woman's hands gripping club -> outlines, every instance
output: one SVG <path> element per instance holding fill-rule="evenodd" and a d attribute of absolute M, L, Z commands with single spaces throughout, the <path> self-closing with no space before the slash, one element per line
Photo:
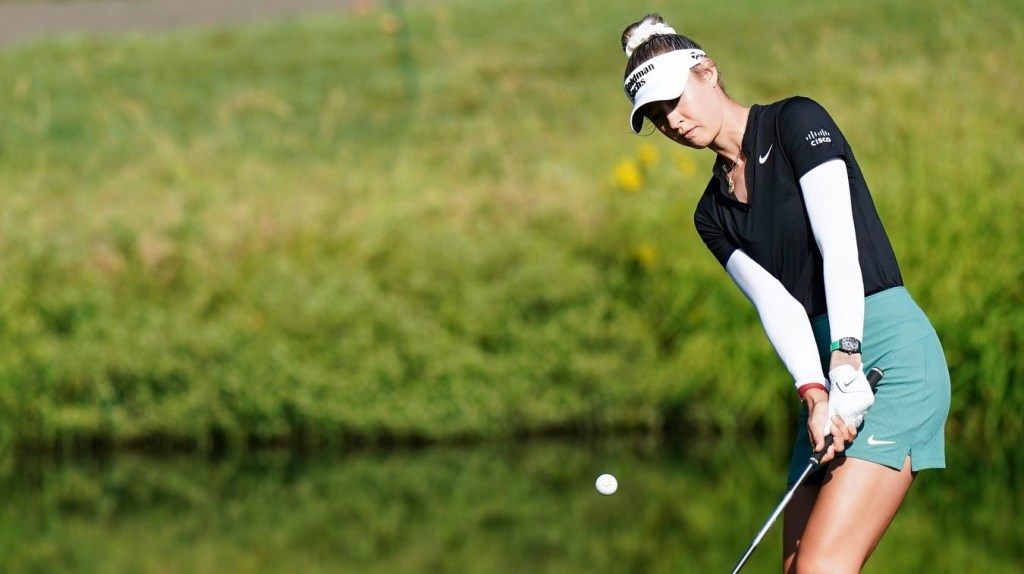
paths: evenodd
<path fill-rule="evenodd" d="M 834 367 L 829 373 L 831 392 L 827 395 L 821 391 L 810 391 L 805 398 L 809 409 L 808 430 L 815 456 L 823 464 L 832 460 L 836 454 L 844 451 L 847 444 L 853 441 L 857 435 L 857 429 L 862 423 L 865 415 L 874 402 L 873 387 L 881 377 L 881 372 L 871 373 L 874 380 L 870 382 L 861 369 L 847 364 L 841 364 Z"/>

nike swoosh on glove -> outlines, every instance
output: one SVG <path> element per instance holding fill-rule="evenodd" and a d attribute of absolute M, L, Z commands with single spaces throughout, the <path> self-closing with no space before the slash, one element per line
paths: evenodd
<path fill-rule="evenodd" d="M 825 428 L 825 433 L 830 434 L 832 429 L 831 422 L 832 416 L 838 414 L 844 421 L 857 427 L 862 424 L 865 414 L 874 402 L 874 394 L 864 372 L 849 365 L 839 365 L 829 372 L 831 387 L 829 395 L 829 419 Z"/>

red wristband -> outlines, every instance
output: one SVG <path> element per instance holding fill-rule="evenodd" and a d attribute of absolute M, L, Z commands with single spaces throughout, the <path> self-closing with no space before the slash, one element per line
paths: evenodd
<path fill-rule="evenodd" d="M 813 389 L 819 389 L 827 394 L 828 390 L 823 384 L 819 383 L 808 383 L 803 385 L 798 388 L 798 393 L 801 401 L 803 401 L 805 394 L 809 391 Z"/>

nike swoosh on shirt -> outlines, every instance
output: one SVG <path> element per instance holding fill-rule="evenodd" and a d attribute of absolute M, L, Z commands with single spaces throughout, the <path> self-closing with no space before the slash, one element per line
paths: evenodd
<path fill-rule="evenodd" d="M 893 441 L 887 441 L 877 440 L 873 434 L 868 439 L 868 444 L 873 446 L 882 445 L 889 445 L 896 443 Z"/>
<path fill-rule="evenodd" d="M 771 144 L 768 151 L 762 156 L 761 157 L 760 155 L 758 159 L 760 164 L 764 164 L 767 160 L 772 150 L 774 144 Z"/>

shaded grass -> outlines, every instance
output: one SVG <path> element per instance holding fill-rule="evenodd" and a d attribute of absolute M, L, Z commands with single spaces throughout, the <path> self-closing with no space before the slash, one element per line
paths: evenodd
<path fill-rule="evenodd" d="M 555 15 L 545 2 L 460 1 L 218 30 L 41 41 L 0 53 L 0 104 L 10 117 L 0 131 L 0 180 L 4 181 L 0 265 L 5 290 L 0 306 L 0 441 L 27 447 L 174 445 L 205 449 L 282 442 L 311 446 L 369 440 L 417 440 L 687 426 L 715 436 L 756 432 L 777 438 L 788 435 L 793 393 L 749 306 L 695 237 L 689 217 L 713 157 L 630 136 L 625 126 L 618 33 L 641 14 L 612 2 L 566 2 Z M 723 68 L 730 92 L 741 102 L 766 102 L 800 92 L 826 104 L 853 144 L 901 260 L 908 286 L 940 331 L 955 380 L 951 436 L 982 448 L 1020 437 L 1023 316 L 1019 256 L 1024 122 L 1015 101 L 1021 66 L 1020 6 L 1006 1 L 980 12 L 964 1 L 942 1 L 942 10 L 872 1 L 845 8 L 807 4 L 702 6 L 700 21 L 668 1 L 650 4 L 702 42 Z M 641 179 L 627 192 L 614 166 L 631 166 Z"/>

